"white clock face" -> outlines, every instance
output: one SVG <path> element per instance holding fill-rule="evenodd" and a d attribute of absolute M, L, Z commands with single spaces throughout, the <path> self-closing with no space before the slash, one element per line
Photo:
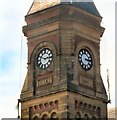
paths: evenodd
<path fill-rule="evenodd" d="M 91 69 L 92 65 L 92 59 L 91 55 L 88 50 L 84 49 L 81 49 L 79 52 L 78 58 L 81 66 L 82 66 L 83 69 L 87 70 Z"/>
<path fill-rule="evenodd" d="M 39 68 L 45 69 L 46 68 L 51 64 L 53 55 L 51 50 L 49 48 L 45 48 L 41 50 L 38 55 L 37 60 L 37 64 Z"/>

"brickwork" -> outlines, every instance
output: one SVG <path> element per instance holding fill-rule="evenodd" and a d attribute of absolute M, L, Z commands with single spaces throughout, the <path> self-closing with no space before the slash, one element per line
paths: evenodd
<path fill-rule="evenodd" d="M 87 12 L 75 7 L 71 5 L 63 4 L 65 5 L 61 4 L 47 9 L 45 9 L 42 11 L 38 11 L 32 14 L 27 14 L 26 19 L 27 25 L 23 27 L 24 34 L 27 38 L 28 42 L 28 69 L 27 76 L 25 80 L 21 94 L 21 108 L 22 118 L 31 118 L 35 119 L 40 118 L 78 118 L 79 116 L 82 118 L 107 118 L 107 97 L 100 73 L 100 38 L 105 30 L 100 25 L 101 17 L 93 15 Z M 47 48 L 51 50 L 53 56 L 51 64 L 46 69 L 42 69 L 37 66 L 37 61 L 38 55 L 43 48 Z M 78 57 L 79 51 L 84 48 L 88 50 L 92 57 L 92 68 L 87 71 L 83 69 L 79 62 Z"/>
<path fill-rule="evenodd" d="M 117 107 L 112 107 L 114 108 L 109 108 L 108 111 L 108 118 L 115 118 L 117 120 L 117 113 L 116 115 L 117 111 Z"/>

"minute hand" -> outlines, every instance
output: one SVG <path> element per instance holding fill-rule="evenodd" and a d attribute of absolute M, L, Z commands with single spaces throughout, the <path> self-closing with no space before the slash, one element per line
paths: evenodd
<path fill-rule="evenodd" d="M 91 62 L 91 60 L 85 58 L 86 61 Z"/>
<path fill-rule="evenodd" d="M 46 58 L 42 57 L 42 59 L 46 60 L 47 59 L 50 57 L 44 57 Z"/>

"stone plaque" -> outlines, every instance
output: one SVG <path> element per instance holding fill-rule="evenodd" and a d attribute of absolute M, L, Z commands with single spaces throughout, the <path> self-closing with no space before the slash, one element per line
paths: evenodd
<path fill-rule="evenodd" d="M 51 77 L 50 78 L 46 78 L 44 79 L 38 80 L 37 85 L 37 87 L 48 85 L 53 83 L 53 81 Z"/>

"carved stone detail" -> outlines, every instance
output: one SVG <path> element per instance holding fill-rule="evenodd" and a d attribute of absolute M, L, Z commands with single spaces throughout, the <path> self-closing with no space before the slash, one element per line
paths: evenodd
<path fill-rule="evenodd" d="M 96 117 L 100 118 L 100 107 L 93 105 L 92 105 L 88 103 L 84 103 L 80 101 L 76 101 L 75 99 L 75 110 L 79 111 L 83 113 L 87 113 L 91 115 L 92 116 L 98 116 Z"/>
<path fill-rule="evenodd" d="M 54 101 L 52 101 L 44 103 L 39 104 L 31 107 L 29 109 L 30 113 L 33 115 L 37 113 L 41 113 L 45 111 L 50 111 L 54 109 L 58 109 L 58 100 Z"/>

